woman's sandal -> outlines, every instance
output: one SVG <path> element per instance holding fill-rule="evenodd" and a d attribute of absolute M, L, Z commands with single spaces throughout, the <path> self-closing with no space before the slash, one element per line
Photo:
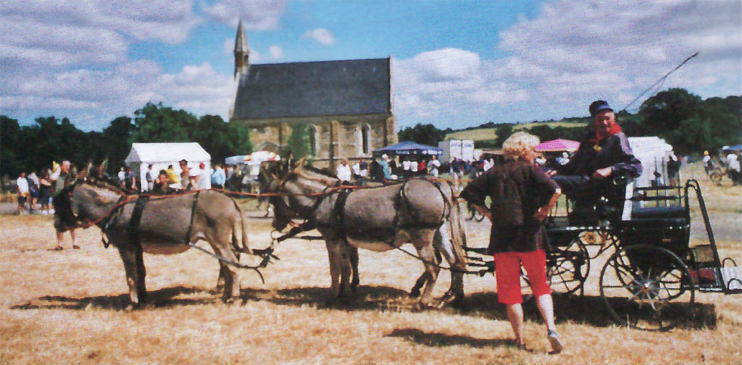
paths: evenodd
<path fill-rule="evenodd" d="M 76 245 L 73 245 L 73 249 L 80 249 L 80 246 Z"/>
<path fill-rule="evenodd" d="M 61 246 L 56 246 L 58 247 L 54 248 L 54 250 L 59 251 L 63 250 L 63 247 Z"/>

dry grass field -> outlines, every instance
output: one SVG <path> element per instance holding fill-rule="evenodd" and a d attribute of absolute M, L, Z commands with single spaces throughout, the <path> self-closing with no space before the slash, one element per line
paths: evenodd
<path fill-rule="evenodd" d="M 598 277 L 598 262 L 593 266 L 584 296 L 555 296 L 557 327 L 567 346 L 563 354 L 549 355 L 545 331 L 533 302 L 526 303 L 526 336 L 531 352 L 520 351 L 508 345 L 512 334 L 503 307 L 496 302 L 494 277 L 469 275 L 466 279 L 467 299 L 462 307 L 413 311 L 414 301 L 406 296 L 423 266 L 401 252 L 377 253 L 362 250 L 360 260 L 361 284 L 356 301 L 344 306 L 327 306 L 325 302 L 329 280 L 327 256 L 322 242 L 289 239 L 278 246 L 275 254 L 281 258 L 264 270 L 265 284 L 252 272 L 243 272 L 241 298 L 233 305 L 222 304 L 215 289 L 218 271 L 217 261 L 195 250 L 172 256 L 145 255 L 151 304 L 142 310 L 126 311 L 128 298 L 122 263 L 115 248 L 104 249 L 98 228 L 79 231 L 80 250 L 70 250 L 69 235 L 65 236 L 65 251 L 50 251 L 56 245 L 51 217 L 4 215 L 0 218 L 0 258 L 5 264 L 0 267 L 0 364 L 509 364 L 679 364 L 698 363 L 728 364 L 741 362 L 742 297 L 699 293 L 696 300 L 703 305 L 705 315 L 688 321 L 684 326 L 665 333 L 646 332 L 614 326 L 607 316 L 594 279 Z M 701 179 L 722 255 L 742 260 L 742 187 L 714 186 Z M 249 212 L 251 246 L 261 248 L 269 244 L 270 221 L 254 210 Z M 487 226 L 468 223 L 468 239 L 478 245 L 485 245 Z M 449 274 L 443 272 L 435 293 L 439 298 L 448 287 Z M 693 243 L 701 242 L 700 218 L 695 217 Z M 699 168 L 684 169 L 686 177 L 702 178 Z"/>

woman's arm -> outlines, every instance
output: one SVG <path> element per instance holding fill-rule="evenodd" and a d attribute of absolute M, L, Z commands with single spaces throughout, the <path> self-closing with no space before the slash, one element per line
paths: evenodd
<path fill-rule="evenodd" d="M 555 205 L 557 201 L 561 194 L 561 189 L 557 189 L 552 196 L 548 203 L 541 207 L 534 213 L 533 218 L 539 221 L 543 221 L 548 215 L 551 210 Z"/>

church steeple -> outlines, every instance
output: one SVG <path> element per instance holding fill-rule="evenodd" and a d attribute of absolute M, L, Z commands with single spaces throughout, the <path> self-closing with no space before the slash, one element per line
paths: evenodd
<path fill-rule="evenodd" d="M 239 74 L 245 73 L 249 64 L 249 49 L 246 35 L 243 26 L 241 18 L 239 21 L 236 38 L 234 51 L 235 61 L 235 68 L 234 72 L 235 78 Z"/>

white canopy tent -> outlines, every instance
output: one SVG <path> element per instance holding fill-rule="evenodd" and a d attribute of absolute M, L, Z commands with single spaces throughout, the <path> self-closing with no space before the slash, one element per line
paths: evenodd
<path fill-rule="evenodd" d="M 152 178 L 156 178 L 160 170 L 168 169 L 169 164 L 173 166 L 176 173 L 180 174 L 181 170 L 179 165 L 179 161 L 184 159 L 188 161 L 189 168 L 194 169 L 198 169 L 200 163 L 204 163 L 206 172 L 211 170 L 210 164 L 211 156 L 196 142 L 188 143 L 133 143 L 130 153 L 125 160 L 125 164 L 131 167 L 133 171 L 139 171 L 139 177 L 141 182 L 146 182 L 145 178 L 149 165 L 152 165 Z M 147 191 L 148 187 L 146 183 L 141 183 L 142 191 Z M 209 189 L 212 182 L 208 179 L 207 185 Z"/>
<path fill-rule="evenodd" d="M 642 175 L 635 180 L 635 186 L 640 187 L 646 187 L 651 186 L 651 182 L 655 177 L 654 175 L 655 171 L 661 174 L 661 178 L 664 184 L 668 184 L 667 167 L 667 162 L 670 156 L 673 152 L 673 147 L 664 141 L 666 140 L 653 136 L 651 137 L 629 137 L 628 139 L 635 157 L 641 161 L 643 169 Z"/>

